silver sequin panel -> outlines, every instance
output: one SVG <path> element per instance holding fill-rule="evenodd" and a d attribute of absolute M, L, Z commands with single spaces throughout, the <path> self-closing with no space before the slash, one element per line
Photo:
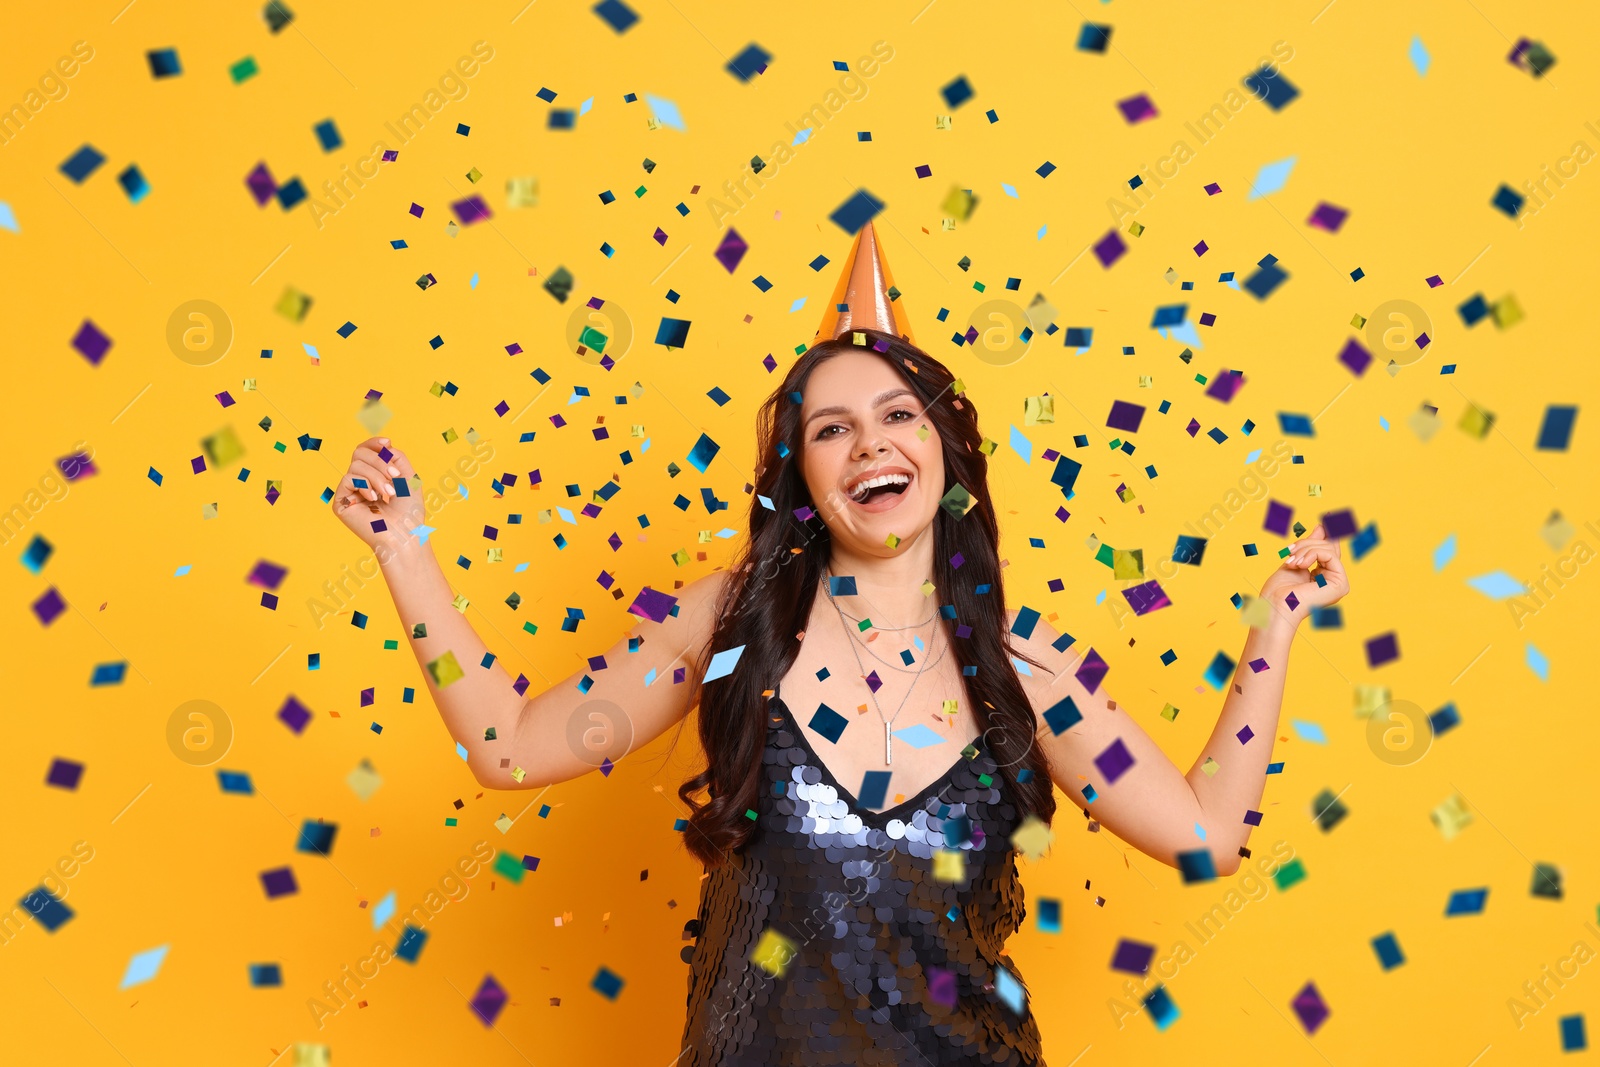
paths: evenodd
<path fill-rule="evenodd" d="M 948 1064 L 1042 1065 L 1039 1031 L 1030 1010 L 1017 1017 L 994 991 L 996 965 L 1027 985 L 1004 952 L 1005 941 L 1020 925 L 1026 910 L 1010 841 L 1017 815 L 988 752 L 961 760 L 918 794 L 882 812 L 864 811 L 827 770 L 780 697 L 770 700 L 756 832 L 746 847 L 704 879 L 698 916 L 684 930 L 698 941 L 683 952 L 690 965 L 682 1065 L 891 1064 L 918 1067 Z M 773 976 L 751 959 L 769 928 L 793 946 L 780 975 Z M 965 877 L 951 883 L 934 878 L 934 853 L 958 849 L 965 860 Z"/>

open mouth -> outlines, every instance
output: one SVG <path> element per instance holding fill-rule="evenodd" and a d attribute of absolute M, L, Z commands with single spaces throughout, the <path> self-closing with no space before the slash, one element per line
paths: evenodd
<path fill-rule="evenodd" d="M 850 495 L 851 502 L 868 511 L 885 511 L 895 506 L 911 484 L 912 476 L 902 473 L 887 473 L 864 479 L 857 484 Z"/>

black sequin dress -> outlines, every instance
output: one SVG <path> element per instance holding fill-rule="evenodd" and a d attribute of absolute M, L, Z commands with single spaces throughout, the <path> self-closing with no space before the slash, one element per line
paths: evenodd
<path fill-rule="evenodd" d="M 1038 1065 L 1043 1063 L 1039 1030 L 1025 1000 L 1025 982 L 1002 949 L 1026 912 L 1010 839 L 1018 819 L 991 756 L 980 748 L 905 802 L 879 812 L 862 810 L 827 770 L 784 702 L 775 693 L 770 702 L 756 832 L 741 852 L 711 871 L 703 883 L 698 915 L 685 930 L 698 941 L 684 952 L 691 965 L 682 1056 L 674 1067 L 793 1064 Z M 940 874 L 961 873 L 958 881 L 936 878 L 935 854 L 949 851 Z"/>

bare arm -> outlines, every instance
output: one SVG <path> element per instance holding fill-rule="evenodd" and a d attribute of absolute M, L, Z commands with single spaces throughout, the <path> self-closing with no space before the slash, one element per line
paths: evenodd
<path fill-rule="evenodd" d="M 534 788 L 574 778 L 647 744 L 687 714 L 698 694 L 694 668 L 713 632 L 717 604 L 728 576 L 724 571 L 708 575 L 675 592 L 676 612 L 658 623 L 643 618 L 601 655 L 605 666 L 587 665 L 552 685 L 536 677 L 521 695 L 499 658 L 484 666 L 489 649 L 454 603 L 455 597 L 431 547 L 411 532 L 423 521 L 420 497 L 396 497 L 391 483 L 415 474 L 403 453 L 381 456 L 387 440 L 375 438 L 358 447 L 334 503 L 335 513 L 373 548 L 430 693 L 451 737 L 466 749 L 468 766 L 481 785 L 502 789 Z M 684 682 L 673 684 L 676 667 L 687 668 Z M 380 519 L 388 529 L 373 532 L 370 525 Z M 591 680 L 586 693 L 578 687 L 585 676 Z M 371 489 L 354 486 L 356 477 L 364 480 Z"/>
<path fill-rule="evenodd" d="M 1297 541 L 1296 551 L 1262 588 L 1273 609 L 1271 624 L 1248 633 L 1217 722 L 1203 750 L 1185 774 L 1154 741 L 1101 687 L 1091 695 L 1074 675 L 1082 660 L 1073 650 L 1058 653 L 1050 646 L 1057 633 L 1042 621 L 1022 647 L 1048 669 L 1021 678 L 1040 723 L 1039 738 L 1051 758 L 1053 780 L 1077 804 L 1122 839 L 1169 866 L 1179 867 L 1178 853 L 1209 849 L 1219 876 L 1236 872 L 1252 828 L 1245 816 L 1260 805 L 1281 710 L 1289 653 L 1296 629 L 1312 605 L 1332 604 L 1348 589 L 1337 544 L 1317 539 Z M 1109 768 L 1118 742 L 1133 762 L 1115 781 L 1095 760 L 1103 756 Z M 1306 578 L 1312 559 L 1324 566 L 1326 586 Z M 1060 734 L 1043 717 L 1056 708 Z M 1092 785 L 1097 796 L 1091 804 L 1083 794 L 1084 785 Z M 1069 697 L 1081 720 L 1075 722 L 1063 701 Z M 1257 673 L 1249 664 L 1264 659 L 1268 667 Z M 1297 607 L 1286 606 L 1292 592 Z M 1238 736 L 1248 726 L 1247 741 Z"/>
<path fill-rule="evenodd" d="M 585 666 L 551 685 L 536 677 L 522 696 L 513 689 L 514 678 L 496 662 L 487 670 L 481 665 L 488 650 L 468 620 L 453 607 L 453 594 L 430 548 L 413 539 L 389 557 L 382 569 L 435 703 L 452 738 L 468 749 L 468 765 L 481 785 L 501 789 L 536 788 L 577 777 L 649 743 L 689 712 L 697 682 L 693 669 L 713 629 L 715 603 L 727 574 L 721 571 L 698 580 L 678 592 L 678 613 L 658 623 L 643 618 L 601 655 L 605 667 Z M 435 676 L 440 660 L 452 657 L 463 675 L 441 686 Z M 685 681 L 674 684 L 674 668 L 687 668 Z M 414 636 L 413 627 L 426 622 L 426 636 Z M 585 677 L 591 680 L 586 693 L 579 686 Z M 491 728 L 496 737 L 484 740 Z"/>

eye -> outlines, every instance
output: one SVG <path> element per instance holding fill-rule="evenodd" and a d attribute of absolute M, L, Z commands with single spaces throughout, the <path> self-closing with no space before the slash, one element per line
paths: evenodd
<path fill-rule="evenodd" d="M 820 440 L 831 435 L 827 432 L 830 430 L 843 428 L 836 424 L 830 424 L 821 428 L 814 437 L 814 440 Z"/>
<path fill-rule="evenodd" d="M 914 419 L 915 415 L 910 411 L 901 407 L 890 413 L 889 418 L 893 420 L 897 416 L 903 415 L 908 419 Z M 894 420 L 896 421 L 905 421 L 903 420 Z"/>

